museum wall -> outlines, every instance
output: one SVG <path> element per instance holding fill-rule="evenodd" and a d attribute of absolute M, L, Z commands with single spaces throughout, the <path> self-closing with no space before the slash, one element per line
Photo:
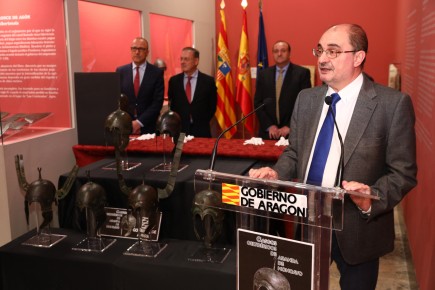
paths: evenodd
<path fill-rule="evenodd" d="M 28 135 L 17 138 L 10 138 L 0 145 L 0 246 L 36 227 L 34 220 L 30 219 L 30 225 L 26 225 L 24 210 L 24 194 L 19 186 L 14 165 L 14 155 L 23 153 L 27 182 L 38 180 L 37 166 L 43 168 L 42 177 L 51 181 L 57 186 L 59 175 L 70 171 L 74 164 L 75 160 L 71 147 L 77 143 L 77 138 L 74 87 L 74 73 L 82 71 L 78 0 L 64 0 L 66 45 L 60 51 L 66 50 L 68 71 L 69 95 L 71 105 L 71 128 L 54 128 L 48 133 L 35 136 Z M 150 1 L 144 0 L 127 0 L 121 1 L 105 0 L 92 2 L 142 11 L 142 21 L 141 26 L 144 36 L 148 38 L 150 33 L 149 28 L 149 13 L 153 13 L 193 20 L 194 24 L 195 45 L 200 50 L 204 60 L 201 64 L 201 70 L 209 73 L 213 72 L 214 36 L 215 27 L 214 18 L 214 6 L 212 1 L 185 0 L 182 6 L 179 1 L 173 0 Z M 22 8 L 25 16 L 26 0 L 3 0 L 2 5 L 8 5 L 8 2 Z M 125 54 L 129 55 L 129 43 L 107 43 L 107 50 L 115 45 L 126 47 Z M 0 99 L 0 109 L 5 99 Z M 95 15 L 96 20 L 104 15 Z M 54 220 L 57 221 L 56 210 Z M 57 222 L 53 222 L 53 226 L 57 226 Z M 6 12 L 0 11 L 1 16 Z M 55 18 L 62 15 L 57 14 Z"/>
<path fill-rule="evenodd" d="M 304 65 L 316 65 L 316 60 L 311 53 L 311 49 L 315 47 L 322 33 L 331 25 L 345 22 L 362 24 L 368 35 L 369 47 L 365 71 L 381 84 L 387 85 L 389 81 L 389 65 L 393 64 L 398 68 L 401 75 L 401 90 L 411 95 L 416 115 L 416 121 L 418 176 L 418 185 L 401 203 L 407 228 L 412 257 L 420 289 L 433 289 L 435 282 L 435 276 L 431 274 L 435 268 L 435 199 L 432 191 L 434 176 L 433 164 L 435 164 L 434 149 L 435 130 L 433 117 L 434 113 L 435 67 L 435 1 L 405 0 L 387 0 L 383 1 L 371 0 L 363 2 L 354 0 L 316 1 L 282 1 L 264 0 L 263 5 L 263 12 L 265 31 L 269 53 L 269 64 L 273 64 L 271 49 L 274 42 L 282 39 L 288 41 L 292 46 L 291 58 L 294 63 Z M 242 9 L 239 0 L 233 1 L 227 0 L 225 10 L 229 46 L 232 64 L 235 71 L 242 23 Z M 257 62 L 257 43 L 259 10 L 257 1 L 248 1 L 247 14 L 250 61 L 251 67 L 255 67 Z M 216 12 L 217 34 L 220 22 L 219 7 L 221 1 L 216 0 Z M 255 84 L 254 78 L 252 91 L 254 94 Z M 315 83 L 319 84 L 318 76 Z"/>
<path fill-rule="evenodd" d="M 433 273 L 435 266 L 435 198 L 433 192 L 433 184 L 435 177 L 433 166 L 435 162 L 435 124 L 434 120 L 435 102 L 435 1 L 431 0 L 427 1 L 410 0 L 408 1 L 400 1 L 399 20 L 397 30 L 399 34 L 399 40 L 397 46 L 402 64 L 402 91 L 408 92 L 412 96 L 416 117 L 417 152 L 418 174 L 418 185 L 405 199 L 403 204 L 405 220 L 407 227 L 409 242 L 416 271 L 417 280 L 421 290 L 435 289 L 435 277 Z"/>
<path fill-rule="evenodd" d="M 354 0 L 318 1 L 295 0 L 291 1 L 263 0 L 265 29 L 269 52 L 269 62 L 273 63 L 270 48 L 275 41 L 281 39 L 289 41 L 292 46 L 292 62 L 303 65 L 316 65 L 316 60 L 310 52 L 326 28 L 336 23 L 348 22 L 361 24 L 366 30 L 370 41 L 366 71 L 378 82 L 386 85 L 388 81 L 389 64 L 396 64 L 400 69 L 402 77 L 402 90 L 411 94 L 416 112 L 417 152 L 419 171 L 418 177 L 419 185 L 407 196 L 402 204 L 418 281 L 422 290 L 428 289 L 435 284 L 435 277 L 430 275 L 435 266 L 435 200 L 431 192 L 434 172 L 431 167 L 434 162 L 434 123 L 432 119 L 434 107 L 433 94 L 435 84 L 434 26 L 434 1 L 406 0 L 368 0 L 364 2 Z M 58 132 L 32 140 L 26 140 L 0 148 L 0 245 L 28 231 L 24 219 L 23 202 L 12 161 L 15 154 L 24 154 L 26 170 L 29 182 L 36 179 L 35 167 L 44 167 L 45 177 L 57 183 L 57 176 L 70 170 L 74 162 L 71 147 L 76 144 L 74 91 L 71 87 L 72 129 Z M 219 0 L 211 1 L 188 0 L 184 1 L 168 0 L 151 1 L 145 0 L 96 0 L 91 2 L 117 6 L 122 2 L 122 7 L 143 11 L 142 27 L 145 37 L 149 37 L 148 12 L 194 20 L 194 46 L 201 51 L 201 70 L 210 74 L 214 74 L 215 42 L 219 26 Z M 69 83 L 73 84 L 73 73 L 81 71 L 80 37 L 77 0 L 65 0 L 65 6 L 69 77 Z M 242 23 L 242 9 L 239 0 L 227 0 L 225 8 L 229 46 L 234 68 L 236 63 Z M 251 66 L 255 66 L 256 60 L 259 10 L 257 1 L 248 1 L 247 9 L 249 46 Z M 108 47 L 121 44 L 108 43 Z"/>
<path fill-rule="evenodd" d="M 265 30 L 269 54 L 268 53 L 269 65 L 273 64 L 273 59 L 271 51 L 273 43 L 279 40 L 288 41 L 292 47 L 291 58 L 292 62 L 302 65 L 316 65 L 316 59 L 312 54 L 312 48 L 316 47 L 323 32 L 329 27 L 338 23 L 357 23 L 364 27 L 369 39 L 369 50 L 366 65 L 366 72 L 372 76 L 377 81 L 383 84 L 387 84 L 389 64 L 398 62 L 395 46 L 397 35 L 397 0 L 387 0 L 383 1 L 369 0 L 363 3 L 356 1 L 337 0 L 328 2 L 295 0 L 291 1 L 263 0 L 263 14 Z M 235 68 L 240 38 L 242 19 L 242 8 L 239 0 L 227 0 L 225 11 L 227 22 L 227 32 L 230 52 L 232 56 L 232 63 Z M 259 11 L 258 0 L 252 1 L 248 0 L 247 13 L 250 61 L 251 67 L 255 67 L 257 62 L 257 44 Z M 216 0 L 216 16 L 217 30 L 220 22 L 219 7 L 220 1 Z"/>

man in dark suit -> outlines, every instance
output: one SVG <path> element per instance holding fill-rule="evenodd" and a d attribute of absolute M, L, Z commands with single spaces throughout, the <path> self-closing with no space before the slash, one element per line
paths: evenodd
<path fill-rule="evenodd" d="M 137 134 L 154 133 L 156 128 L 156 122 L 163 104 L 164 84 L 163 70 L 160 69 L 146 61 L 149 52 L 149 48 L 147 40 L 141 37 L 137 37 L 133 41 L 130 48 L 131 52 L 132 63 L 127 64 L 117 68 L 116 71 L 120 74 L 121 86 L 121 93 L 128 97 L 128 112 L 132 115 L 133 134 Z"/>
<path fill-rule="evenodd" d="M 343 231 L 333 231 L 331 258 L 336 263 L 341 275 L 340 284 L 342 289 L 354 289 L 375 290 L 377 281 L 380 257 L 392 251 L 394 246 L 394 220 L 393 209 L 417 183 L 416 149 L 414 124 L 415 120 L 413 107 L 410 96 L 375 83 L 362 73 L 368 47 L 368 40 L 365 32 L 360 26 L 352 24 L 343 24 L 330 27 L 322 36 L 313 53 L 318 59 L 318 72 L 324 85 L 302 91 L 298 96 L 292 118 L 289 144 L 273 168 L 266 167 L 251 170 L 250 177 L 288 180 L 295 178 L 305 182 L 312 170 L 316 154 L 314 149 L 324 120 L 328 110 L 324 97 L 337 92 L 340 98 L 335 107 L 337 125 L 344 141 L 344 161 L 343 180 L 340 185 L 346 190 L 371 195 L 377 195 L 381 200 L 375 200 L 347 195 L 344 201 Z M 324 170 L 316 184 L 326 187 L 334 187 L 340 156 L 341 148 L 336 129 L 333 129 L 332 142 L 328 151 Z"/>
<path fill-rule="evenodd" d="M 214 78 L 203 73 L 197 69 L 199 62 L 199 51 L 191 47 L 185 47 L 181 53 L 181 68 L 183 72 L 170 78 L 168 88 L 168 94 L 170 109 L 174 111 L 180 115 L 182 122 L 182 132 L 197 137 L 211 137 L 210 122 L 214 115 L 216 110 L 217 100 L 217 90 Z"/>
<path fill-rule="evenodd" d="M 278 41 L 274 44 L 272 49 L 275 65 L 258 72 L 256 83 L 256 90 L 254 98 L 254 106 L 259 107 L 268 98 L 275 100 L 256 112 L 259 122 L 259 137 L 266 139 L 279 139 L 281 136 L 287 138 L 289 132 L 290 120 L 296 98 L 299 92 L 303 89 L 311 87 L 310 76 L 310 71 L 307 69 L 290 62 L 290 57 L 291 49 L 290 44 L 284 41 Z"/>

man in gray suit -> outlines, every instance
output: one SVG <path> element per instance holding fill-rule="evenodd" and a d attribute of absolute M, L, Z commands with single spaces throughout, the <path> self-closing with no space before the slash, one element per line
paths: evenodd
<path fill-rule="evenodd" d="M 303 90 L 298 96 L 292 116 L 289 144 L 273 168 L 266 167 L 250 170 L 250 177 L 273 179 L 290 180 L 295 178 L 306 182 L 312 165 L 315 145 L 328 109 L 324 97 L 337 92 L 341 99 L 336 104 L 336 121 L 344 142 L 344 165 L 342 187 L 346 190 L 379 196 L 381 200 L 375 201 L 365 198 L 345 197 L 343 230 L 332 233 L 331 258 L 336 263 L 341 275 L 340 284 L 342 289 L 376 289 L 380 257 L 392 251 L 394 246 L 394 222 L 393 209 L 416 184 L 417 165 L 414 124 L 415 120 L 414 111 L 410 97 L 403 93 L 374 83 L 362 72 L 368 48 L 368 42 L 366 34 L 360 26 L 352 24 L 341 24 L 330 27 L 322 36 L 313 53 L 318 59 L 318 72 L 324 85 L 310 89 Z M 335 183 L 341 148 L 336 129 L 334 129 L 331 145 L 327 158 L 323 176 L 318 184 L 327 187 L 334 187 Z"/>

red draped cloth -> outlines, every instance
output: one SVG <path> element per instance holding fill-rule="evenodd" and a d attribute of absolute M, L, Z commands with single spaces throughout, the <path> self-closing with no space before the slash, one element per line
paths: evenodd
<path fill-rule="evenodd" d="M 276 161 L 286 146 L 275 146 L 276 140 L 263 140 L 264 145 L 243 145 L 245 139 L 220 139 L 218 146 L 217 155 L 238 158 L 252 158 L 265 161 Z M 74 145 L 73 150 L 77 165 L 81 167 L 99 160 L 110 157 L 114 157 L 114 146 Z M 148 140 L 131 140 L 126 150 L 127 154 L 136 154 L 145 153 L 156 154 L 165 152 L 170 153 L 174 146 L 170 138 L 163 139 L 160 135 L 154 139 Z M 183 155 L 211 155 L 216 139 L 214 138 L 195 138 L 183 145 Z"/>

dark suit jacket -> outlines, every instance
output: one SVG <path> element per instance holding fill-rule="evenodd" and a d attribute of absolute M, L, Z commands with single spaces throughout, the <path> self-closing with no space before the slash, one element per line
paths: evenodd
<path fill-rule="evenodd" d="M 350 264 L 362 263 L 379 257 L 393 250 L 394 244 L 394 222 L 393 209 L 401 200 L 416 184 L 416 150 L 414 124 L 415 120 L 414 112 L 411 100 L 409 96 L 398 91 L 376 84 L 365 77 L 362 85 L 344 142 L 344 180 L 361 182 L 370 186 L 373 192 L 380 197 L 380 201 L 373 201 L 370 216 L 364 216 L 347 195 L 344 204 L 344 222 L 342 231 L 336 231 L 338 243 L 345 261 Z M 298 96 L 292 118 L 289 145 L 280 157 L 274 168 L 279 173 L 279 179 L 288 180 L 296 178 L 303 182 L 308 164 L 311 148 L 313 144 L 327 89 L 327 85 L 304 90 Z"/>
<path fill-rule="evenodd" d="M 156 122 L 160 113 L 163 104 L 164 88 L 164 82 L 163 71 L 155 66 L 147 62 L 145 73 L 142 80 L 137 98 L 134 93 L 132 63 L 117 68 L 116 71 L 120 74 L 121 84 L 121 93 L 127 95 L 129 103 L 129 107 L 128 110 L 133 119 L 137 119 L 144 125 L 141 129 L 141 133 L 155 133 L 156 127 Z M 135 109 L 137 113 L 137 117 L 134 116 Z"/>
<path fill-rule="evenodd" d="M 259 130 L 259 137 L 265 139 L 269 139 L 269 134 L 267 130 L 270 126 L 275 125 L 279 128 L 290 125 L 290 120 L 296 98 L 300 91 L 303 89 L 311 87 L 310 76 L 310 71 L 303 67 L 290 63 L 284 78 L 279 101 L 280 115 L 280 122 L 278 123 L 276 116 L 276 95 L 275 82 L 276 66 L 269 67 L 259 72 L 257 76 L 256 85 L 256 90 L 254 98 L 254 106 L 256 108 L 262 104 L 266 98 L 272 98 L 273 102 L 268 103 L 264 108 L 257 111 L 257 115 L 260 127 Z"/>
<path fill-rule="evenodd" d="M 210 122 L 215 113 L 217 104 L 217 90 L 214 78 L 198 71 L 198 77 L 192 103 L 188 102 L 184 87 L 184 72 L 171 77 L 169 81 L 168 90 L 168 96 L 170 104 L 170 109 L 176 112 L 180 115 L 182 122 L 182 132 L 197 137 L 211 137 Z"/>

